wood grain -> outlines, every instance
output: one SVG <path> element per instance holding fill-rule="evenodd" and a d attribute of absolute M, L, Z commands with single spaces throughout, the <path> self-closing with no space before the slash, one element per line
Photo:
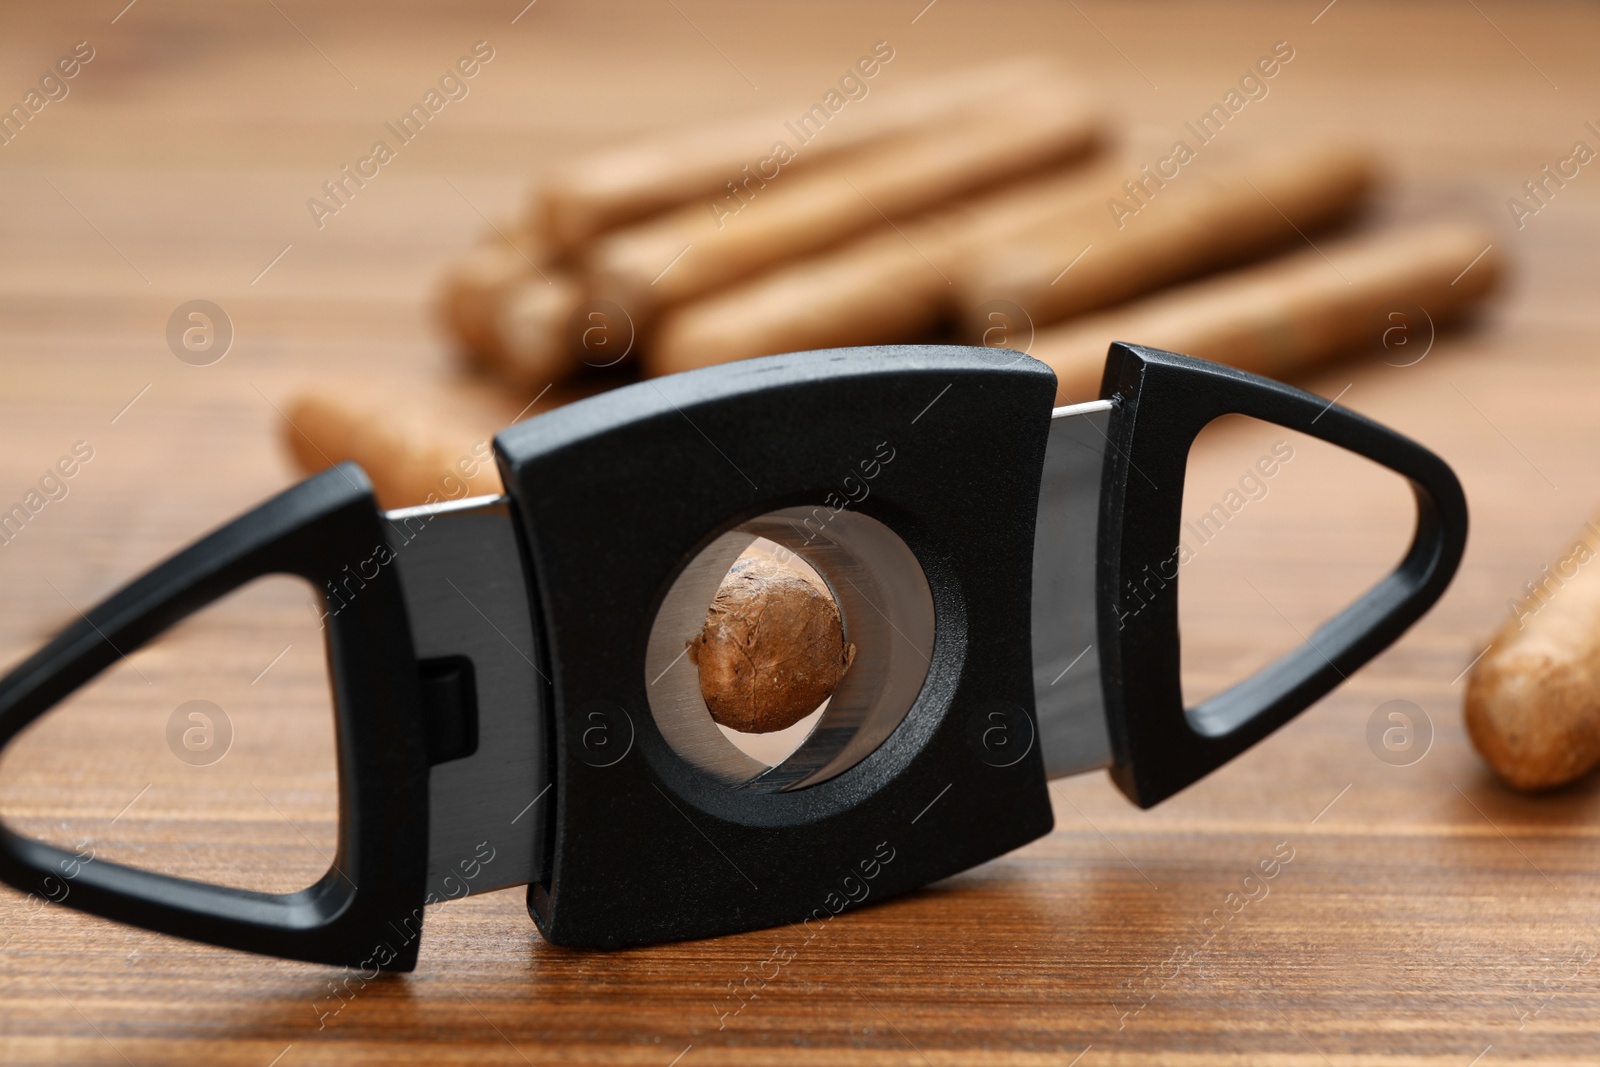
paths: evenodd
<path fill-rule="evenodd" d="M 6 102 L 85 37 L 97 56 L 0 156 L 0 499 L 8 508 L 80 439 L 96 456 L 0 555 L 0 655 L 12 662 L 115 585 L 291 480 L 276 443 L 284 399 L 328 373 L 424 390 L 450 367 L 426 310 L 439 267 L 521 202 L 530 176 L 576 150 L 715 114 L 809 106 L 877 39 L 898 49 L 883 78 L 921 76 L 1034 48 L 1063 59 L 1139 130 L 1174 138 L 1280 39 L 1297 55 L 1225 133 L 1242 142 L 1316 133 L 1367 138 L 1389 154 L 1397 193 L 1382 210 L 1406 219 L 1449 213 L 1495 224 L 1517 281 L 1480 328 L 1436 338 L 1425 358 L 1378 349 L 1307 384 L 1414 436 L 1450 459 L 1466 483 L 1475 523 L 1464 569 L 1441 605 L 1397 646 L 1261 747 L 1154 811 L 1134 811 L 1099 774 L 1054 785 L 1058 829 L 1043 841 L 911 897 L 841 917 L 808 945 L 791 929 L 613 954 L 566 952 L 541 943 L 515 890 L 436 908 L 415 974 L 369 985 L 319 1029 L 332 971 L 194 946 L 0 894 L 0 1061 L 21 1064 L 818 1064 L 1346 1064 L 1589 1063 L 1600 1057 L 1600 786 L 1593 777 L 1549 797 L 1512 796 L 1481 767 L 1460 726 L 1461 673 L 1504 616 L 1508 598 L 1561 546 L 1600 500 L 1595 236 L 1600 232 L 1600 179 L 1584 169 L 1517 231 L 1504 200 L 1584 137 L 1600 88 L 1591 52 L 1596 16 L 1580 7 L 1451 4 L 1215 7 L 826 5 L 767 10 L 697 1 L 621 8 L 542 4 L 345 7 L 286 1 L 238 8 L 140 3 L 121 13 L 33 4 L 7 13 L 0 48 Z M 158 867 L 268 889 L 305 883 L 325 862 L 334 785 L 316 632 L 297 587 L 256 589 L 120 668 L 30 735 L 0 769 L 0 809 L 16 827 Z M 1406 534 L 1404 487 L 1345 458 L 1299 442 L 1293 459 L 1184 572 L 1186 684 L 1198 695 L 1260 664 L 1397 558 Z M 464 100 L 452 103 L 319 230 L 304 204 L 480 39 L 497 49 Z M 1195 451 L 1186 514 L 1206 508 L 1276 436 L 1258 427 L 1218 425 Z M 164 335 L 172 309 L 196 297 L 222 304 L 236 332 L 227 358 L 203 368 L 173 358 Z M 167 717 L 188 699 L 210 699 L 230 713 L 234 747 L 209 768 L 180 763 L 165 746 Z M 1410 767 L 1382 763 L 1366 743 L 1368 718 L 1390 700 L 1410 700 L 1432 721 L 1432 746 Z M 1264 896 L 1220 924 L 1206 920 L 1279 843 L 1294 853 Z M 796 957 L 741 1013 L 724 1017 L 728 985 L 784 943 Z M 939 848 L 933 827 L 907 832 L 903 848 Z"/>

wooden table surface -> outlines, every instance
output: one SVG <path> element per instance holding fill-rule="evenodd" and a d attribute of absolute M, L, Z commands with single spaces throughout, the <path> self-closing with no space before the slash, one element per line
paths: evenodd
<path fill-rule="evenodd" d="M 799 935 L 784 929 L 612 954 L 557 950 L 541 942 L 515 889 L 433 909 L 416 973 L 370 984 L 334 1014 L 333 970 L 189 945 L 0 893 L 0 1061 L 114 1064 L 506 1063 L 683 1064 L 1480 1064 L 1600 1060 L 1600 788 L 1593 779 L 1546 797 L 1515 796 L 1488 775 L 1461 728 L 1462 675 L 1521 587 L 1600 504 L 1600 319 L 1594 300 L 1600 176 L 1585 168 L 1518 231 L 1505 202 L 1580 139 L 1600 146 L 1595 9 L 1576 5 L 1300 3 L 1267 6 L 843 4 L 774 7 L 707 2 L 330 5 L 287 0 L 231 5 L 114 1 L 92 5 L 16 5 L 0 17 L 0 103 L 19 99 L 56 59 L 87 39 L 95 57 L 0 155 L 0 506 L 9 510 L 78 442 L 94 456 L 0 553 L 0 657 L 13 662 L 120 582 L 296 477 L 277 442 L 283 400 L 324 372 L 422 387 L 449 363 L 427 307 L 439 264 L 518 200 L 549 161 L 624 134 L 754 109 L 809 104 L 878 39 L 894 44 L 896 80 L 1035 50 L 1066 58 L 1140 136 L 1173 137 L 1282 39 L 1296 56 L 1226 134 L 1263 143 L 1286 134 L 1370 139 L 1391 161 L 1379 217 L 1447 215 L 1485 220 L 1515 267 L 1513 283 L 1477 327 L 1370 354 L 1304 383 L 1429 444 L 1461 473 L 1475 520 L 1464 568 L 1441 604 L 1395 647 L 1266 743 L 1152 812 L 1136 811 L 1098 774 L 1054 784 L 1057 830 L 1039 842 L 925 891 L 833 922 L 735 1015 L 727 987 Z M 257 585 L 121 665 L 23 738 L 0 772 L 0 809 L 18 829 L 164 870 L 276 891 L 309 883 L 332 848 L 334 778 L 318 636 L 304 589 L 284 580 Z M 1407 496 L 1393 477 L 1306 441 L 1294 458 L 1184 573 L 1185 685 L 1199 695 L 1283 651 L 1399 556 L 1409 524 Z M 496 51 L 470 89 L 319 230 L 304 203 L 478 40 Z M 1260 426 L 1218 426 L 1194 452 L 1186 514 L 1206 509 L 1281 435 Z M 206 368 L 180 363 L 167 346 L 168 315 L 197 297 L 223 306 L 236 334 L 226 358 Z M 200 767 L 173 758 L 168 720 L 189 699 L 221 707 L 233 735 L 224 758 Z M 1424 755 L 1405 765 L 1368 744 L 1369 719 L 1388 701 L 1408 701 Z M 1288 857 L 1266 895 L 1207 923 L 1261 858 Z"/>

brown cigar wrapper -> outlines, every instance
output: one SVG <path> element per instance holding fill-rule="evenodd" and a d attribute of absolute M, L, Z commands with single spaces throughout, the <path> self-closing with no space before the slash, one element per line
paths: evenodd
<path fill-rule="evenodd" d="M 514 386 L 538 388 L 571 375 L 581 363 L 572 343 L 573 324 L 583 301 L 583 290 L 575 279 L 556 265 L 547 247 L 523 226 L 504 226 L 452 263 L 441 281 L 438 303 L 439 317 L 458 342 L 458 354 L 465 364 L 488 372 Z"/>
<path fill-rule="evenodd" d="M 466 364 L 486 371 L 513 386 L 535 388 L 568 378 L 582 363 L 571 339 L 583 304 L 583 290 L 573 279 L 549 267 L 543 276 L 522 274 L 491 279 L 487 270 L 467 284 L 459 284 L 446 295 L 446 319 L 463 344 L 458 353 Z"/>
<path fill-rule="evenodd" d="M 704 204 L 690 203 L 643 224 L 601 237 L 585 255 L 585 270 L 594 296 L 618 302 L 643 327 L 661 310 L 740 280 L 753 272 L 830 247 L 860 233 L 1002 180 L 1012 179 L 1092 147 L 1103 132 L 1101 118 L 1069 87 L 1060 82 L 1032 83 L 935 129 L 891 139 L 793 176 L 782 175 L 757 190 L 737 214 L 720 218 Z"/>
<path fill-rule="evenodd" d="M 573 252 L 595 236 L 691 200 L 721 197 L 726 191 L 724 182 L 744 180 L 747 165 L 754 172 L 781 141 L 795 156 L 779 170 L 785 177 L 881 138 L 936 126 L 983 99 L 1048 75 L 1051 66 L 1034 61 L 1008 61 L 929 81 L 896 86 L 891 80 L 897 73 L 891 65 L 881 65 L 875 77 L 863 80 L 868 95 L 848 102 L 839 114 L 817 116 L 801 105 L 768 114 L 709 123 L 593 153 L 555 168 L 536 196 L 532 212 L 554 247 L 563 254 Z"/>
<path fill-rule="evenodd" d="M 768 354 L 860 344 L 890 343 L 918 336 L 943 315 L 948 305 L 947 282 L 917 248 L 927 248 L 925 241 L 912 248 L 899 234 L 889 233 L 868 238 L 838 255 L 797 263 L 758 281 L 676 309 L 661 321 L 654 340 L 641 357 L 645 374 L 657 376 Z"/>
<path fill-rule="evenodd" d="M 1123 190 L 1108 186 L 1106 200 L 1006 246 L 985 250 L 958 279 L 957 291 L 967 332 L 974 338 L 989 326 L 984 305 L 999 299 L 1019 305 L 1039 327 L 1302 241 L 1304 234 L 1350 213 L 1377 179 L 1374 160 L 1366 150 L 1348 146 L 1281 147 L 1268 152 L 1230 153 L 1192 163 L 1195 173 L 1182 172 L 1133 216 L 1118 220 L 1108 205 Z"/>
<path fill-rule="evenodd" d="M 492 323 L 497 308 L 507 288 L 533 274 L 533 266 L 513 247 L 503 242 L 481 244 L 464 253 L 449 265 L 441 281 L 438 305 L 439 317 L 461 343 L 463 357 L 473 363 L 484 363 L 493 345 Z"/>
<path fill-rule="evenodd" d="M 1600 519 L 1599 515 L 1583 528 L 1577 541 L 1536 580 L 1534 591 L 1513 604 L 1513 612 L 1471 671 L 1464 704 L 1465 720 L 1471 741 L 1501 779 L 1512 788 L 1531 791 L 1549 789 L 1569 783 L 1600 764 L 1600 560 Z"/>
<path fill-rule="evenodd" d="M 368 379 L 332 380 L 302 391 L 284 404 L 283 442 L 299 468 L 307 474 L 347 460 L 358 463 L 371 478 L 380 505 L 390 509 L 502 492 L 491 446 L 492 437 L 519 416 L 518 408 L 527 402 L 504 396 L 503 391 L 460 382 L 442 381 L 417 382 L 413 387 L 375 386 Z M 569 389 L 553 389 L 523 411 L 530 416 L 582 395 Z"/>
<path fill-rule="evenodd" d="M 441 287 L 440 316 L 460 343 L 462 361 L 520 387 L 539 387 L 573 374 L 584 360 L 576 336 L 589 298 L 627 297 L 629 336 L 644 325 L 672 286 L 651 287 L 639 276 L 629 284 L 594 287 L 591 279 L 575 277 L 557 261 L 580 239 L 641 213 L 681 204 L 678 217 L 699 225 L 717 222 L 709 204 L 731 177 L 740 179 L 751 141 L 730 134 L 761 128 L 761 147 L 771 150 L 770 129 L 782 125 L 771 118 L 716 125 L 582 159 L 558 172 L 532 223 L 507 224 L 450 268 Z M 873 157 L 897 146 L 880 167 L 868 167 L 864 185 L 875 190 L 899 165 L 913 187 L 927 187 L 928 179 L 916 176 L 928 156 L 904 151 L 914 144 L 973 149 L 993 158 L 995 141 L 950 143 L 949 130 L 974 125 L 988 116 L 1057 105 L 1070 93 L 1074 115 L 1083 112 L 1073 89 L 1045 65 L 1025 62 L 983 68 L 931 85 L 914 85 L 875 101 L 873 108 L 840 114 L 774 178 L 786 188 L 819 171 L 813 163 Z M 761 218 L 791 221 L 767 246 L 746 212 L 740 211 L 760 256 L 782 256 L 784 239 L 821 240 L 829 233 L 881 224 L 882 216 L 839 218 L 836 199 L 791 198 L 813 213 L 796 224 L 780 200 L 777 209 L 763 204 Z M 690 286 L 725 277 L 691 264 Z M 862 216 L 873 207 L 852 190 L 845 209 Z M 892 135 L 920 129 L 928 136 L 910 142 Z M 990 160 L 988 165 L 1001 170 L 1024 163 Z M 627 247 L 638 226 L 615 238 Z M 586 215 L 586 205 L 599 205 L 600 215 Z M 650 174 L 667 175 L 655 185 L 646 181 Z M 630 196 L 636 206 L 615 214 Z M 849 187 L 835 181 L 834 194 Z"/>
<path fill-rule="evenodd" d="M 1442 224 L 1412 227 L 1343 239 L 1181 288 L 1037 334 L 1029 351 L 1057 371 L 1063 403 L 1088 399 L 1096 393 L 1108 343 L 1120 339 L 1194 354 L 1271 376 L 1290 377 L 1321 360 L 1380 337 L 1392 310 L 1407 315 L 1408 344 L 1424 344 L 1423 326 L 1412 319 L 1418 305 L 1439 324 L 1491 291 L 1502 268 L 1496 251 L 1481 255 L 1490 239 L 1473 227 Z M 386 506 L 422 503 L 431 492 L 441 500 L 462 479 L 471 493 L 499 491 L 492 466 L 460 462 L 516 415 L 508 401 L 444 382 L 409 391 L 376 391 L 365 381 L 325 387 L 298 397 L 286 409 L 285 441 L 304 471 L 351 459 L 368 469 Z M 557 389 L 541 403 L 539 411 L 580 394 Z M 1414 359 L 1410 348 L 1394 348 L 1397 362 Z M 889 259 L 894 245 L 884 241 L 878 252 Z M 847 340 L 868 344 L 873 336 L 859 333 Z"/>
<path fill-rule="evenodd" d="M 1105 204 L 1131 168 L 1124 160 L 1004 190 L 791 265 L 666 313 L 643 360 L 647 373 L 664 374 L 756 355 L 848 344 L 902 342 L 925 335 L 952 314 L 960 314 L 969 342 L 991 340 L 996 304 L 1019 309 L 1002 312 L 1010 337 L 1029 320 L 1036 327 L 1303 240 L 1279 209 L 1308 229 L 1352 211 L 1371 186 L 1375 167 L 1367 153 L 1356 149 L 1288 146 L 1264 158 L 1239 154 L 1221 159 L 1210 175 L 1193 174 L 1186 190 L 1175 186 L 1118 232 Z"/>
<path fill-rule="evenodd" d="M 493 344 L 491 349 L 492 369 L 500 378 L 515 386 L 537 389 L 565 379 L 581 367 L 580 354 L 573 339 L 585 295 L 578 281 L 557 273 L 545 278 L 526 278 L 507 289 L 495 310 L 491 325 Z"/>
<path fill-rule="evenodd" d="M 988 242 L 1005 242 L 1057 216 L 1100 201 L 1105 184 L 1117 170 L 1113 164 L 1098 163 L 1058 171 L 947 207 L 896 228 L 883 229 L 833 251 L 773 269 L 756 279 L 666 312 L 644 357 L 644 372 L 655 376 L 759 355 L 844 345 L 901 342 L 926 334 L 951 313 L 954 280 L 973 251 Z"/>
<path fill-rule="evenodd" d="M 1109 343 L 1125 341 L 1194 355 L 1271 377 L 1292 378 L 1313 364 L 1366 343 L 1382 344 L 1386 330 L 1399 329 L 1390 335 L 1390 362 L 1403 363 L 1419 358 L 1432 333 L 1426 316 L 1437 326 L 1492 290 L 1501 271 L 1499 255 L 1492 250 L 1474 263 L 1492 239 L 1478 227 L 1440 224 L 1405 227 L 1327 242 L 1265 263 L 1210 278 L 1036 333 L 1028 352 L 1056 370 L 1060 403 L 1074 403 L 1096 398 Z"/>

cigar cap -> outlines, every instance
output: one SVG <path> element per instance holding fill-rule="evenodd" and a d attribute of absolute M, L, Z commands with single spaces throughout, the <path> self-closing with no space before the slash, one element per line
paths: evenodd
<path fill-rule="evenodd" d="M 493 348 L 492 321 L 497 307 L 508 289 L 523 279 L 533 277 L 548 264 L 537 246 L 521 245 L 496 238 L 476 246 L 461 255 L 448 266 L 441 280 L 437 305 L 440 318 L 451 333 L 464 344 L 470 357 L 479 357 Z"/>
<path fill-rule="evenodd" d="M 1600 520 L 1597 516 L 1529 586 L 1524 596 L 1512 605 L 1512 613 L 1470 671 L 1464 703 L 1464 719 L 1472 743 L 1503 782 L 1524 792 L 1546 790 L 1570 783 L 1600 765 L 1600 571 L 1593 562 L 1600 553 Z"/>
<path fill-rule="evenodd" d="M 573 321 L 585 297 L 579 282 L 559 272 L 552 272 L 543 277 L 522 277 L 503 290 L 488 324 L 488 352 L 494 371 L 513 385 L 539 387 L 567 378 L 582 364 L 572 342 Z"/>

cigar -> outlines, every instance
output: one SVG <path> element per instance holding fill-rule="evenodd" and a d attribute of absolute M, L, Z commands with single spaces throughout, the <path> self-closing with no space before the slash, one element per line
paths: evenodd
<path fill-rule="evenodd" d="M 543 277 L 523 278 L 504 288 L 492 310 L 488 326 L 490 342 L 485 361 L 496 376 L 514 386 L 537 389 L 564 379 L 580 368 L 582 361 L 573 341 L 585 293 L 577 280 L 552 269 Z"/>
<path fill-rule="evenodd" d="M 728 183 L 741 183 L 749 172 L 778 167 L 786 175 L 878 139 L 937 124 L 976 101 L 1042 76 L 1051 66 L 1039 60 L 1010 61 L 919 83 L 883 86 L 875 80 L 887 72 L 881 56 L 864 57 L 849 74 L 864 95 L 835 93 L 826 103 L 704 125 L 598 152 L 557 166 L 536 195 L 532 213 L 558 252 L 572 252 L 599 234 L 690 200 L 722 196 Z"/>
<path fill-rule="evenodd" d="M 479 363 L 491 344 L 489 325 L 501 294 L 511 284 L 532 270 L 515 248 L 504 243 L 479 245 L 460 256 L 448 266 L 441 281 L 437 307 L 442 322 L 460 343 L 462 358 Z"/>
<path fill-rule="evenodd" d="M 463 363 L 489 372 L 517 386 L 541 387 L 570 373 L 580 362 L 568 349 L 569 324 L 583 297 L 578 283 L 557 267 L 548 247 L 525 222 L 501 225 L 450 265 L 442 279 L 437 305 L 441 321 L 458 342 L 457 351 Z"/>
<path fill-rule="evenodd" d="M 412 388 L 376 387 L 367 379 L 323 382 L 296 395 L 284 407 L 283 443 L 301 471 L 308 474 L 346 460 L 356 462 L 368 473 L 381 506 L 390 508 L 434 503 L 503 491 L 490 445 L 492 437 L 518 416 L 515 400 L 496 390 L 449 382 L 432 382 Z M 555 389 L 525 409 L 530 416 L 572 398 Z"/>
<path fill-rule="evenodd" d="M 501 294 L 514 283 L 549 268 L 549 258 L 544 248 L 524 233 L 508 233 L 505 238 L 496 234 L 463 253 L 448 265 L 440 281 L 437 308 L 441 321 L 462 344 L 464 357 L 474 358 L 490 351 L 493 341 L 490 325 Z"/>
<path fill-rule="evenodd" d="M 860 240 L 833 254 L 812 258 L 775 270 L 748 284 L 734 287 L 666 312 L 640 360 L 645 375 L 658 376 L 762 355 L 857 344 L 891 343 L 917 337 L 946 315 L 950 304 L 948 276 L 934 263 L 945 258 L 920 231 L 908 238 L 892 231 Z"/>
<path fill-rule="evenodd" d="M 1218 156 L 1189 163 L 1196 173 L 1181 171 L 1162 188 L 1150 187 L 1136 213 L 1127 214 L 1135 200 L 1125 187 L 1107 188 L 1105 200 L 1024 239 L 979 255 L 956 282 L 967 336 L 976 337 L 987 327 L 986 306 L 998 299 L 1016 304 L 1039 326 L 1134 297 L 1144 292 L 1303 241 L 1303 234 L 1349 213 L 1375 182 L 1375 164 L 1369 152 L 1348 146 L 1317 146 Z"/>
<path fill-rule="evenodd" d="M 979 188 L 1013 178 L 1090 149 L 1101 135 L 1102 120 L 1071 85 L 1054 80 L 1030 84 L 996 95 L 934 129 L 902 135 L 793 176 L 784 175 L 747 189 L 749 199 L 732 217 L 716 214 L 703 204 L 687 204 L 650 221 L 600 238 L 584 258 L 594 295 L 618 302 L 643 327 L 659 310 L 709 292 L 774 264 L 803 256 Z"/>
<path fill-rule="evenodd" d="M 776 268 L 752 280 L 665 312 L 642 359 L 646 374 L 659 375 L 766 354 L 849 345 L 905 341 L 929 334 L 953 309 L 953 281 L 974 251 L 989 243 L 1013 240 L 1030 229 L 1102 198 L 1105 184 L 1119 169 L 1113 164 L 1093 164 L 1061 170 L 947 207 L 893 229 L 877 232 L 831 251 Z"/>
<path fill-rule="evenodd" d="M 1107 350 L 1112 341 L 1124 341 L 1194 355 L 1271 377 L 1292 378 L 1316 363 L 1368 343 L 1387 345 L 1390 361 L 1401 365 L 1423 357 L 1435 327 L 1460 313 L 1493 289 L 1503 268 L 1498 253 L 1489 250 L 1493 237 L 1473 226 L 1429 223 L 1328 241 L 1255 266 L 1226 273 L 1036 333 L 1029 352 L 1057 372 L 1059 403 L 1081 402 L 1096 397 Z"/>
<path fill-rule="evenodd" d="M 1525 583 L 1521 597 L 1511 603 L 1512 612 L 1472 666 L 1464 701 L 1464 718 L 1472 743 L 1504 783 L 1518 790 L 1537 791 L 1560 787 L 1581 777 L 1600 764 L 1600 568 L 1593 562 L 1600 553 L 1600 516 L 1595 516 L 1538 574 Z"/>
<path fill-rule="evenodd" d="M 1062 249 L 1111 219 L 1106 204 L 1132 167 L 1124 160 L 1088 167 L 1000 192 L 772 271 L 755 279 L 666 312 L 644 357 L 646 373 L 661 374 L 757 355 L 849 344 L 901 342 L 923 338 L 964 304 L 964 332 L 972 342 L 988 343 L 993 333 L 996 302 L 1009 332 L 1070 313 L 1110 303 L 1302 238 L 1242 175 L 1307 218 L 1307 228 L 1348 211 L 1365 192 L 1372 172 L 1368 158 L 1351 150 L 1287 149 L 1265 163 L 1248 157 L 1227 162 L 1221 174 L 1201 178 L 1182 201 L 1133 220 L 1145 228 L 1131 239 L 1119 233 L 1089 253 L 1063 277 Z M 1026 294 L 1043 255 L 1053 276 L 1063 282 L 1081 267 L 1093 276 L 1058 289 L 1045 285 L 1046 298 Z"/>

